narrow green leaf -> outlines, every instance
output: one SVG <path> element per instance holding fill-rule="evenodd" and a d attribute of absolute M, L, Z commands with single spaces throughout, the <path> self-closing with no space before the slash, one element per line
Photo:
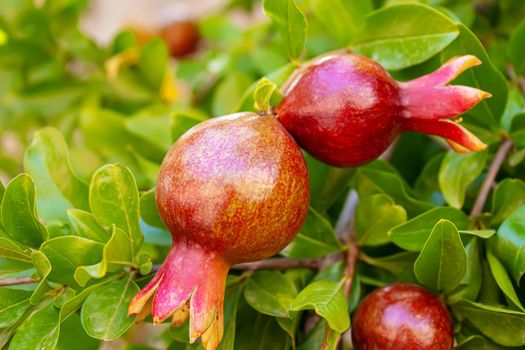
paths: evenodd
<path fill-rule="evenodd" d="M 130 265 L 132 258 L 132 251 L 131 242 L 128 235 L 120 229 L 113 227 L 113 232 L 111 237 L 104 246 L 103 250 L 102 259 L 99 263 L 87 266 L 80 266 L 75 270 L 74 277 L 77 282 L 80 286 L 85 286 L 88 281 L 92 278 L 99 279 L 104 277 L 108 271 L 113 272 L 123 268 L 122 267 Z"/>
<path fill-rule="evenodd" d="M 31 256 L 29 252 L 23 249 L 13 241 L 7 238 L 0 237 L 0 256 L 16 260 L 27 262 L 31 262 Z"/>
<path fill-rule="evenodd" d="M 407 218 L 407 214 L 403 207 L 398 205 L 388 196 L 384 194 L 374 194 L 360 199 L 355 211 L 355 227 L 357 243 L 361 246 L 367 245 L 374 246 L 388 243 L 390 240 L 388 233 L 390 229 L 405 222 Z"/>
<path fill-rule="evenodd" d="M 32 293 L 29 291 L 22 290 L 3 287 L 4 288 L 0 288 L 0 328 L 6 328 L 11 326 L 15 324 L 22 316 L 25 312 L 31 305 L 29 301 L 30 297 Z"/>
<path fill-rule="evenodd" d="M 445 199 L 449 205 L 456 208 L 460 208 L 463 206 L 468 185 L 474 181 L 479 176 L 483 170 L 487 159 L 488 152 L 475 152 L 467 154 L 459 154 L 449 150 L 441 165 L 439 175 L 439 185 Z"/>
<path fill-rule="evenodd" d="M 484 230 L 459 230 L 458 232 L 463 235 L 470 235 L 485 239 L 487 239 L 493 236 L 496 232 L 495 230 L 490 229 L 486 229 Z"/>
<path fill-rule="evenodd" d="M 88 186 L 78 178 L 72 169 L 68 147 L 61 133 L 57 130 L 51 127 L 46 127 L 34 133 L 33 141 L 26 150 L 24 158 L 24 167 L 27 173 L 32 176 L 35 183 L 37 198 L 37 206 L 39 214 L 47 221 L 58 220 L 67 221 L 66 213 L 67 209 L 73 208 L 88 209 Z"/>
<path fill-rule="evenodd" d="M 414 271 L 418 281 L 435 291 L 450 291 L 457 287 L 463 279 L 466 273 L 467 261 L 467 255 L 459 234 L 453 223 L 447 220 L 440 220 L 434 227 L 430 235 L 414 265 Z"/>
<path fill-rule="evenodd" d="M 247 282 L 244 292 L 244 296 L 249 305 L 260 312 L 271 316 L 288 318 L 289 316 L 288 310 L 291 303 L 297 295 L 297 290 L 293 283 L 284 275 L 278 271 L 261 271 L 254 274 Z"/>
<path fill-rule="evenodd" d="M 258 81 L 258 82 L 255 88 L 254 95 L 253 94 L 254 102 L 254 108 L 259 112 L 268 112 L 270 106 L 276 106 L 282 100 L 283 96 L 275 83 L 264 77 Z"/>
<path fill-rule="evenodd" d="M 525 313 L 479 303 L 467 301 L 462 302 L 454 305 L 454 310 L 458 312 L 483 334 L 493 341 L 499 344 L 512 347 L 525 345 Z"/>
<path fill-rule="evenodd" d="M 38 247 L 43 240 L 48 236 L 44 226 L 40 223 L 36 212 L 35 189 L 34 185 L 29 175 L 25 174 L 21 174 L 10 181 L 6 189 L 2 202 L 2 221 L 6 234 L 15 241 L 30 247 Z"/>
<path fill-rule="evenodd" d="M 492 223 L 496 225 L 500 224 L 504 220 L 515 210 L 521 205 L 525 204 L 525 182 L 518 179 L 514 179 L 506 178 L 497 185 L 494 191 L 492 203 Z"/>
<path fill-rule="evenodd" d="M 292 60 L 298 59 L 304 51 L 306 42 L 307 21 L 305 16 L 298 7 L 295 0 L 263 0 L 264 11 L 278 29 L 286 45 L 289 56 Z"/>
<path fill-rule="evenodd" d="M 132 245 L 135 253 L 143 242 L 143 236 L 140 228 L 139 219 L 139 196 L 135 180 L 130 170 L 119 164 L 110 164 L 102 167 L 96 171 L 91 180 L 89 196 L 90 207 L 95 218 L 104 228 L 108 229 L 113 225 L 127 233 L 132 241 Z"/>
<path fill-rule="evenodd" d="M 17 329 L 9 345 L 9 350 L 29 349 L 50 350 L 54 349 L 58 340 L 60 330 L 59 323 L 59 312 L 51 302 L 49 305 L 31 314 Z"/>
<path fill-rule="evenodd" d="M 40 281 L 37 287 L 34 291 L 31 297 L 30 301 L 32 305 L 36 305 L 40 302 L 44 295 L 50 288 L 48 284 L 48 278 L 52 268 L 51 264 L 45 254 L 40 251 L 34 251 L 30 254 L 34 265 L 40 277 Z"/>
<path fill-rule="evenodd" d="M 364 28 L 357 37 L 357 44 L 356 48 L 358 52 L 370 57 L 387 69 L 398 70 L 424 62 L 442 50 L 458 36 L 459 32 L 454 23 L 446 16 L 430 7 L 419 4 L 401 4 L 393 6 L 384 7 L 369 14 Z"/>
<path fill-rule="evenodd" d="M 523 59 L 523 47 L 525 47 L 525 18 L 514 29 L 511 35 L 508 45 L 508 53 L 510 60 L 513 65 L 514 70 L 516 74 L 525 74 L 525 63 Z"/>
<path fill-rule="evenodd" d="M 336 282 L 325 280 L 320 280 L 310 284 L 300 292 L 290 306 L 290 311 L 309 310 L 314 310 L 320 316 L 327 320 L 329 327 L 341 334 L 348 329 L 350 324 L 347 301 L 344 295 L 343 290 L 344 280 Z"/>
<path fill-rule="evenodd" d="M 145 223 L 152 226 L 160 228 L 165 228 L 165 226 L 160 218 L 156 204 L 156 200 L 155 189 L 153 189 L 142 193 L 140 199 L 140 214 Z"/>
<path fill-rule="evenodd" d="M 310 208 L 305 222 L 299 233 L 295 238 L 281 253 L 281 254 L 290 258 L 314 258 L 326 255 L 330 253 L 336 252 L 342 249 L 341 245 L 336 236 L 333 228 L 328 221 L 314 210 Z"/>
<path fill-rule="evenodd" d="M 481 287 L 482 279 L 482 270 L 480 262 L 480 247 L 479 240 L 475 237 L 470 237 L 465 245 L 465 249 L 467 256 L 467 269 L 464 277 L 456 289 L 449 294 L 447 299 L 449 304 L 452 304 L 462 299 L 471 300 L 476 300 Z"/>
<path fill-rule="evenodd" d="M 525 205 L 522 205 L 515 210 L 500 226 L 496 234 L 490 241 L 494 249 L 494 253 L 503 263 L 510 272 L 510 273 L 517 284 L 525 273 Z"/>
<path fill-rule="evenodd" d="M 227 287 L 225 294 L 224 309 L 224 324 L 228 326 L 224 329 L 224 335 L 219 345 L 218 350 L 234 350 L 235 341 L 236 335 L 237 311 L 237 307 L 243 290 L 243 284 L 234 284 L 234 285 Z"/>
<path fill-rule="evenodd" d="M 87 298 L 82 307 L 81 314 L 81 319 L 83 327 L 90 336 L 99 339 L 109 341 L 117 338 L 133 325 L 134 319 L 127 316 L 128 306 L 132 299 L 139 290 L 131 276 L 121 280 L 113 282 L 92 292 Z"/>
<path fill-rule="evenodd" d="M 141 49 L 140 58 L 138 64 L 138 68 L 147 82 L 155 89 L 160 89 L 163 80 L 167 70 L 169 61 L 168 52 L 165 42 L 160 38 L 157 37 L 146 43 Z"/>
<path fill-rule="evenodd" d="M 82 210 L 76 209 L 71 209 L 67 211 L 68 219 L 78 236 L 92 240 L 102 243 L 106 243 L 111 236 L 110 233 L 100 226 L 97 222 L 94 216 L 90 213 Z"/>
<path fill-rule="evenodd" d="M 408 281 L 416 281 L 414 273 L 414 264 L 419 254 L 415 252 L 404 251 L 402 252 L 382 257 L 371 257 L 366 255 L 362 253 L 363 262 L 364 261 L 368 264 L 388 271 L 397 276 L 399 280 Z"/>
<path fill-rule="evenodd" d="M 437 207 L 417 216 L 403 224 L 402 224 L 391 229 L 388 233 L 393 243 L 406 250 L 413 251 L 421 251 L 436 223 L 442 219 L 448 220 L 452 222 L 460 229 L 466 229 L 468 226 L 468 218 L 466 214 L 460 210 L 448 207 Z"/>
<path fill-rule="evenodd" d="M 54 238 L 45 242 L 41 248 L 41 252 L 45 254 L 51 265 L 52 269 L 49 275 L 49 280 L 58 283 L 62 283 L 77 289 L 79 286 L 74 278 L 74 273 L 78 266 L 97 264 L 101 259 L 104 246 L 100 243 L 76 236 L 66 236 Z"/>
<path fill-rule="evenodd" d="M 502 263 L 493 255 L 492 251 L 489 246 L 486 253 L 488 263 L 493 276 L 496 282 L 499 287 L 503 292 L 507 298 L 511 301 L 513 305 L 525 313 L 525 309 L 522 305 L 510 278 Z"/>

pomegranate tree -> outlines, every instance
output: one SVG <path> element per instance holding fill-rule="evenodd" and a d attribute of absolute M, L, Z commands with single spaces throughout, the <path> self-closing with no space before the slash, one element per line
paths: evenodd
<path fill-rule="evenodd" d="M 344 167 L 362 165 L 375 159 L 386 150 L 401 131 L 414 131 L 444 137 L 457 152 L 479 151 L 487 147 L 479 139 L 459 124 L 460 119 L 450 120 L 467 111 L 480 101 L 492 95 L 481 90 L 465 86 L 446 85 L 467 69 L 481 63 L 476 57 L 469 55 L 452 58 L 439 69 L 429 74 L 407 82 L 397 82 L 378 63 L 367 57 L 345 51 L 324 55 L 314 60 L 292 80 L 285 98 L 275 109 L 280 121 L 294 137 L 302 148 L 320 160 L 334 166 Z"/>
<path fill-rule="evenodd" d="M 298 146 L 280 123 L 274 117 L 243 113 L 211 119 L 191 129 L 173 145 L 162 164 L 157 183 L 157 206 L 161 217 L 173 236 L 172 247 L 162 266 L 155 276 L 134 298 L 129 307 L 129 314 L 143 318 L 151 311 L 154 323 L 159 323 L 171 317 L 174 325 L 180 325 L 190 316 L 190 338 L 192 342 L 201 336 L 205 349 L 215 349 L 223 336 L 223 304 L 226 276 L 231 264 L 256 260 L 274 255 L 286 246 L 298 232 L 306 217 L 309 204 L 309 181 L 305 161 Z"/>

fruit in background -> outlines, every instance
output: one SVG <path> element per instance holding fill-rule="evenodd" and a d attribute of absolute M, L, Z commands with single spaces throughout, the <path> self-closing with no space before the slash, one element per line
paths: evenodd
<path fill-rule="evenodd" d="M 449 120 L 467 111 L 490 94 L 471 87 L 446 85 L 467 69 L 481 63 L 476 57 L 468 55 L 452 58 L 436 71 L 408 82 L 397 82 L 376 62 L 364 56 L 347 52 L 336 52 L 319 57 L 308 64 L 291 82 L 283 100 L 275 109 L 278 118 L 296 140 L 302 148 L 318 159 L 330 165 L 342 167 L 362 165 L 375 159 L 384 152 L 401 131 L 414 131 L 444 137 L 457 152 L 480 151 L 486 147 L 479 139 L 459 124 L 460 119 Z"/>
<path fill-rule="evenodd" d="M 200 36 L 198 28 L 192 21 L 176 21 L 162 28 L 160 32 L 160 35 L 166 43 L 171 56 L 177 58 L 185 56 L 194 52 L 197 48 L 200 40 Z"/>
<path fill-rule="evenodd" d="M 223 306 L 225 283 L 228 270 L 232 264 L 266 258 L 276 254 L 292 240 L 301 227 L 307 215 L 309 204 L 309 182 L 305 160 L 297 144 L 280 123 L 273 116 L 262 116 L 251 113 L 241 113 L 208 120 L 192 128 L 173 145 L 162 164 L 157 183 L 157 205 L 161 217 L 173 236 L 173 245 L 161 268 L 153 279 L 135 297 L 129 306 L 129 314 L 144 318 L 150 311 L 156 324 L 172 316 L 172 322 L 176 327 L 190 317 L 190 338 L 192 342 L 201 336 L 205 348 L 209 350 L 217 347 L 223 335 Z"/>
<path fill-rule="evenodd" d="M 450 315 L 445 306 L 439 298 L 420 286 L 409 284 L 393 284 L 378 289 L 367 295 L 358 308 L 352 321 L 352 340 L 356 350 L 372 349 L 393 350 L 448 350 L 453 348 L 453 327 Z"/>

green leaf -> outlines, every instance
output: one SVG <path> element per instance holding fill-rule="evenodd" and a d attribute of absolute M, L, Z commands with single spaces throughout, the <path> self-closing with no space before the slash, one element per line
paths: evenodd
<path fill-rule="evenodd" d="M 474 181 L 479 176 L 483 170 L 487 159 L 488 152 L 474 152 L 467 154 L 459 154 L 449 150 L 442 162 L 439 173 L 439 185 L 445 199 L 449 205 L 456 208 L 460 208 L 463 206 L 468 185 Z"/>
<path fill-rule="evenodd" d="M 467 256 L 467 267 L 465 275 L 463 279 L 457 288 L 449 294 L 447 299 L 449 304 L 452 304 L 462 299 L 475 300 L 480 290 L 482 281 L 482 271 L 480 261 L 480 254 L 479 241 L 475 236 L 469 239 L 465 245 L 465 249 Z"/>
<path fill-rule="evenodd" d="M 168 52 L 165 42 L 160 38 L 157 37 L 149 41 L 142 47 L 140 57 L 138 64 L 138 69 L 146 80 L 153 88 L 160 89 L 163 80 L 167 70 L 169 61 Z"/>
<path fill-rule="evenodd" d="M 430 235 L 414 265 L 414 271 L 418 281 L 435 291 L 450 291 L 457 287 L 463 279 L 466 273 L 467 263 L 467 255 L 459 234 L 453 223 L 447 220 L 440 220 L 434 227 Z"/>
<path fill-rule="evenodd" d="M 25 262 L 31 262 L 31 257 L 30 253 L 24 250 L 18 245 L 14 242 L 7 238 L 0 237 L 0 256 L 8 258 Z"/>
<path fill-rule="evenodd" d="M 370 57 L 387 69 L 394 70 L 402 69 L 425 61 L 441 51 L 455 39 L 459 33 L 455 25 L 449 18 L 430 7 L 418 4 L 403 4 L 382 8 L 373 12 L 368 15 L 365 26 L 357 38 L 357 52 Z"/>
<path fill-rule="evenodd" d="M 384 193 L 390 196 L 394 201 L 405 209 L 409 218 L 429 210 L 434 207 L 430 202 L 424 201 L 417 198 L 412 194 L 412 190 L 395 170 L 388 163 L 381 161 L 375 161 L 357 170 L 355 178 L 356 188 L 360 198 L 377 193 Z"/>
<path fill-rule="evenodd" d="M 289 318 L 288 310 L 291 303 L 297 295 L 297 290 L 295 286 L 285 275 L 278 271 L 261 271 L 254 274 L 247 282 L 244 292 L 244 296 L 249 305 L 260 312 L 271 316 Z"/>
<path fill-rule="evenodd" d="M 139 290 L 139 289 L 130 275 L 129 277 L 109 284 L 92 292 L 87 298 L 81 310 L 81 319 L 83 327 L 90 336 L 99 339 L 107 341 L 115 339 L 123 334 L 134 322 L 133 318 L 128 317 L 127 312 L 128 306 L 134 296 Z"/>
<path fill-rule="evenodd" d="M 469 69 L 454 80 L 454 85 L 463 85 L 477 88 L 492 94 L 492 98 L 483 100 L 467 113 L 466 121 L 470 122 L 473 118 L 479 125 L 486 126 L 489 130 L 496 130 L 499 126 L 499 121 L 503 113 L 506 103 L 508 91 L 507 83 L 504 77 L 492 63 L 483 46 L 476 36 L 464 25 L 458 23 L 457 26 L 460 32 L 458 38 L 444 50 L 441 54 L 443 62 L 455 56 L 470 54 L 475 56 L 481 60 L 484 64 Z"/>
<path fill-rule="evenodd" d="M 142 193 L 140 199 L 140 214 L 145 223 L 152 226 L 160 228 L 165 228 L 165 226 L 160 218 L 156 204 L 156 196 L 155 189 L 153 189 Z"/>
<path fill-rule="evenodd" d="M 506 346 L 521 346 L 525 345 L 525 313 L 468 301 L 462 301 L 461 303 L 454 305 L 454 310 L 461 314 L 465 318 L 475 327 L 491 340 L 499 344 Z"/>
<path fill-rule="evenodd" d="M 264 13 L 270 18 L 279 31 L 286 46 L 288 51 L 288 54 L 292 61 L 298 59 L 304 51 L 306 42 L 307 21 L 305 16 L 298 7 L 295 0 L 263 0 Z"/>
<path fill-rule="evenodd" d="M 38 247 L 47 236 L 46 228 L 40 223 L 36 212 L 35 191 L 34 185 L 29 175 L 25 174 L 21 174 L 10 181 L 6 189 L 2 202 L 2 221 L 6 234 L 15 241 L 30 247 Z"/>
<path fill-rule="evenodd" d="M 224 324 L 228 326 L 224 329 L 224 335 L 219 345 L 218 350 L 234 350 L 235 340 L 236 334 L 237 308 L 239 301 L 241 295 L 243 290 L 243 284 L 234 284 L 234 285 L 227 287 L 225 294 L 224 309 Z"/>
<path fill-rule="evenodd" d="M 388 232 L 390 239 L 397 245 L 405 250 L 416 251 L 421 251 L 432 230 L 438 221 L 442 219 L 448 220 L 452 222 L 460 229 L 466 229 L 468 226 L 468 218 L 465 213 L 458 209 L 447 207 L 437 207 L 413 218 L 405 223 L 395 227 Z"/>
<path fill-rule="evenodd" d="M 506 178 L 497 185 L 494 191 L 492 203 L 492 224 L 497 225 L 504 221 L 514 210 L 525 203 L 525 182 L 518 179 L 514 179 Z"/>
<path fill-rule="evenodd" d="M 49 305 L 31 314 L 17 329 L 9 345 L 9 350 L 29 349 L 50 350 L 54 349 L 58 340 L 60 330 L 59 323 L 59 312 L 51 302 Z"/>
<path fill-rule="evenodd" d="M 274 106 L 278 105 L 283 98 L 282 94 L 275 83 L 266 78 L 261 78 L 256 85 L 255 90 L 253 95 L 254 101 L 254 107 L 257 111 L 262 112 L 268 112 L 270 106 Z"/>
<path fill-rule="evenodd" d="M 187 131 L 194 126 L 207 119 L 203 113 L 192 110 L 187 111 L 174 113 L 172 117 L 171 137 L 171 141 L 174 142 Z"/>
<path fill-rule="evenodd" d="M 487 239 L 493 236 L 496 232 L 496 231 L 491 229 L 487 229 L 485 230 L 459 230 L 458 232 L 463 235 L 470 235 L 485 239 Z"/>
<path fill-rule="evenodd" d="M 77 282 L 80 286 L 85 286 L 88 281 L 92 278 L 99 279 L 104 277 L 107 272 L 112 272 L 117 271 L 123 267 L 130 265 L 132 258 L 132 250 L 130 238 L 125 232 L 119 229 L 114 226 L 112 235 L 103 248 L 102 260 L 97 264 L 86 266 L 80 266 L 75 270 L 74 277 Z"/>
<path fill-rule="evenodd" d="M 31 258 L 40 278 L 40 281 L 33 293 L 32 293 L 30 301 L 32 305 L 37 305 L 41 300 L 45 294 L 50 288 L 48 284 L 48 278 L 52 268 L 51 264 L 45 254 L 40 251 L 35 250 L 31 254 Z"/>
<path fill-rule="evenodd" d="M 110 233 L 100 226 L 97 222 L 94 216 L 90 213 L 82 210 L 76 209 L 71 209 L 67 211 L 68 219 L 78 236 L 102 243 L 105 243 L 111 237 Z"/>
<path fill-rule="evenodd" d="M 66 210 L 72 208 L 89 209 L 88 200 L 88 186 L 78 178 L 72 169 L 68 147 L 61 133 L 57 130 L 49 126 L 38 131 L 34 134 L 33 141 L 26 150 L 24 158 L 24 167 L 34 180 L 37 194 L 37 206 L 39 214 L 47 221 L 56 220 L 67 221 Z"/>
<path fill-rule="evenodd" d="M 328 221 L 313 209 L 309 208 L 308 215 L 304 224 L 299 233 L 294 239 L 281 253 L 283 255 L 290 258 L 294 258 L 298 259 L 303 258 L 314 258 L 326 255 L 330 253 L 336 252 L 342 249 L 341 245 L 336 236 L 333 228 Z"/>
<path fill-rule="evenodd" d="M 522 205 L 515 210 L 502 224 L 499 228 L 496 234 L 490 241 L 494 249 L 494 253 L 503 263 L 510 272 L 517 284 L 525 273 L 525 205 Z"/>
<path fill-rule="evenodd" d="M 154 105 L 139 112 L 131 118 L 126 119 L 125 124 L 126 129 L 132 134 L 148 142 L 154 149 L 155 159 L 160 161 L 171 146 L 172 142 L 171 141 L 172 116 L 173 112 L 172 108 L 162 105 Z M 151 154 L 144 154 L 147 156 L 151 156 Z"/>
<path fill-rule="evenodd" d="M 130 170 L 118 164 L 110 164 L 102 167 L 96 171 L 92 178 L 90 186 L 89 197 L 90 206 L 93 214 L 98 223 L 99 223 L 107 229 L 114 225 L 128 234 L 132 242 L 133 249 L 136 252 L 143 242 L 143 236 L 140 228 L 139 219 L 139 196 L 135 180 Z"/>
<path fill-rule="evenodd" d="M 372 246 L 388 243 L 390 239 L 387 232 L 393 227 L 401 224 L 406 221 L 407 215 L 403 207 L 396 205 L 394 201 L 389 196 L 382 194 L 377 194 L 361 198 L 356 208 L 355 217 L 355 227 L 357 243 L 361 246 L 365 245 Z"/>
<path fill-rule="evenodd" d="M 397 276 L 399 280 L 406 281 L 415 281 L 416 279 L 414 275 L 414 264 L 418 256 L 418 253 L 405 251 L 398 253 L 382 257 L 371 257 L 361 252 L 363 261 L 372 266 L 378 267 L 382 269 L 386 270 Z"/>
<path fill-rule="evenodd" d="M 213 115 L 218 116 L 230 114 L 235 112 L 242 98 L 245 91 L 250 84 L 251 80 L 243 73 L 236 71 L 232 71 L 223 78 L 216 87 L 213 94 L 211 108 Z"/>
<path fill-rule="evenodd" d="M 2 210 L 2 202 L 5 191 L 5 188 L 3 183 L 1 179 L 0 180 L 0 214 L 1 214 Z M 2 227 L 2 220 L 1 215 L 0 216 L 0 230 Z"/>
<path fill-rule="evenodd" d="M 22 316 L 25 312 L 31 305 L 29 300 L 32 293 L 29 291 L 2 287 L 4 288 L 0 288 L 0 328 L 4 328 L 9 327 L 15 324 Z"/>
<path fill-rule="evenodd" d="M 525 63 L 523 60 L 523 47 L 525 47 L 525 20 L 522 20 L 518 26 L 514 29 L 511 35 L 508 45 L 508 55 L 513 66 L 516 74 L 525 74 Z"/>
<path fill-rule="evenodd" d="M 321 23 L 326 31 L 342 46 L 348 45 L 360 31 L 365 24 L 366 14 L 372 10 L 372 3 L 368 0 L 356 0 L 352 1 L 338 0 L 327 1 L 321 0 L 311 0 L 312 13 Z"/>
<path fill-rule="evenodd" d="M 51 239 L 45 242 L 41 248 L 41 252 L 45 254 L 51 264 L 52 269 L 49 275 L 49 280 L 55 282 L 68 285 L 78 289 L 78 285 L 74 277 L 74 273 L 78 266 L 91 265 L 100 261 L 102 257 L 103 245 L 100 243 L 76 236 L 65 236 Z"/>
<path fill-rule="evenodd" d="M 290 306 L 290 310 L 294 311 L 305 310 L 314 310 L 320 316 L 327 320 L 329 327 L 341 334 L 348 329 L 350 324 L 347 301 L 343 292 L 344 279 L 339 282 L 335 282 L 326 280 L 320 280 L 310 284 L 300 292 Z"/>
<path fill-rule="evenodd" d="M 492 251 L 489 246 L 486 252 L 487 258 L 488 263 L 493 276 L 497 284 L 502 291 L 505 295 L 512 303 L 516 307 L 525 313 L 525 309 L 522 305 L 511 281 L 505 268 L 501 262 L 493 255 Z"/>

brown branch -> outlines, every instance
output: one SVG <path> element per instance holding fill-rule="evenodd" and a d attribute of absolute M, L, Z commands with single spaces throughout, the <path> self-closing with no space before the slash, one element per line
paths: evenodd
<path fill-rule="evenodd" d="M 248 270 L 253 271 L 257 270 L 270 269 L 284 270 L 288 269 L 305 267 L 308 268 L 318 269 L 319 267 L 320 260 L 316 259 L 299 259 L 277 258 L 273 258 L 269 259 L 247 263 L 243 263 L 232 266 L 232 269 L 237 270 Z"/>
<path fill-rule="evenodd" d="M 22 277 L 0 280 L 0 286 L 4 286 L 21 285 L 26 284 L 39 283 L 39 280 L 35 280 L 31 279 L 31 277 L 27 276 L 29 277 Z"/>
<path fill-rule="evenodd" d="M 512 140 L 506 139 L 500 146 L 490 166 L 485 179 L 481 187 L 473 207 L 470 214 L 470 218 L 476 217 L 481 214 L 489 193 L 493 185 L 497 175 L 508 153 L 511 149 L 513 145 Z"/>

